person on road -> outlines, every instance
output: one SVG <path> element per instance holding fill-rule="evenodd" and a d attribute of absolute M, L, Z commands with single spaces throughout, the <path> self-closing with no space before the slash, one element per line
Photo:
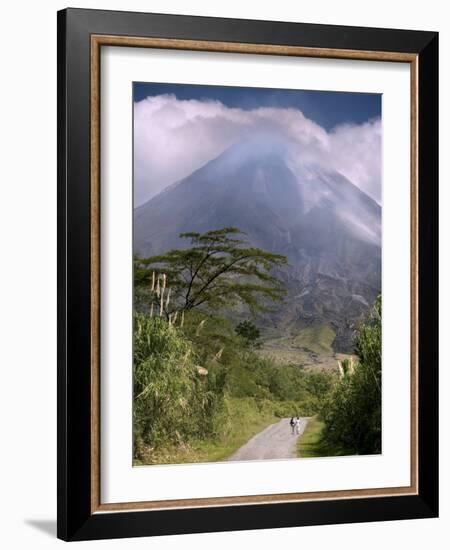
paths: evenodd
<path fill-rule="evenodd" d="M 293 418 L 292 416 L 290 422 L 291 430 L 291 434 L 294 434 L 295 426 L 294 416 Z"/>
<path fill-rule="evenodd" d="M 295 425 L 295 430 L 297 435 L 301 434 L 300 433 L 300 428 L 301 422 L 299 417 L 297 416 L 294 421 Z"/>

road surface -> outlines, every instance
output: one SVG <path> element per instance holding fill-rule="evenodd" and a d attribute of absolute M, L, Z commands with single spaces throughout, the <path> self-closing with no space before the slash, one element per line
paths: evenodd
<path fill-rule="evenodd" d="M 292 458 L 297 457 L 296 446 L 297 440 L 303 432 L 308 422 L 308 418 L 300 418 L 299 434 L 291 434 L 290 418 L 284 418 L 276 423 L 271 425 L 256 435 L 226 460 L 232 461 L 239 461 L 269 459 Z"/>

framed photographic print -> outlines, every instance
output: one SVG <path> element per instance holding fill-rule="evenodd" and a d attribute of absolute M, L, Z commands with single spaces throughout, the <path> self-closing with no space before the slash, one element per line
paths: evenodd
<path fill-rule="evenodd" d="M 58 240 L 59 244 L 58 455 L 58 537 L 75 540 L 433 517 L 438 514 L 438 392 L 437 352 L 438 36 L 433 32 L 380 29 L 74 9 L 58 12 Z"/>

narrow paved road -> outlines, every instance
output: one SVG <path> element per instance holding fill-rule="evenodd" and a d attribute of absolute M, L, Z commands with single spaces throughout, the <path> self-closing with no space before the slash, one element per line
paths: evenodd
<path fill-rule="evenodd" d="M 239 461 L 267 459 L 292 458 L 297 457 L 296 448 L 297 440 L 303 432 L 308 422 L 308 418 L 300 418 L 299 434 L 291 434 L 290 418 L 285 418 L 271 425 L 256 435 L 226 460 Z"/>

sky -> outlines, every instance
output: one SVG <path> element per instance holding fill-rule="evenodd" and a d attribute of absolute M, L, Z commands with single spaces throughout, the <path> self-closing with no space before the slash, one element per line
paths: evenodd
<path fill-rule="evenodd" d="M 269 89 L 175 84 L 133 83 L 134 114 L 134 192 L 135 206 L 142 204 L 171 184 L 185 177 L 217 156 L 245 135 L 257 132 L 280 134 L 293 143 L 301 154 L 295 155 L 297 164 L 299 158 L 342 173 L 376 201 L 381 203 L 381 94 Z"/>

